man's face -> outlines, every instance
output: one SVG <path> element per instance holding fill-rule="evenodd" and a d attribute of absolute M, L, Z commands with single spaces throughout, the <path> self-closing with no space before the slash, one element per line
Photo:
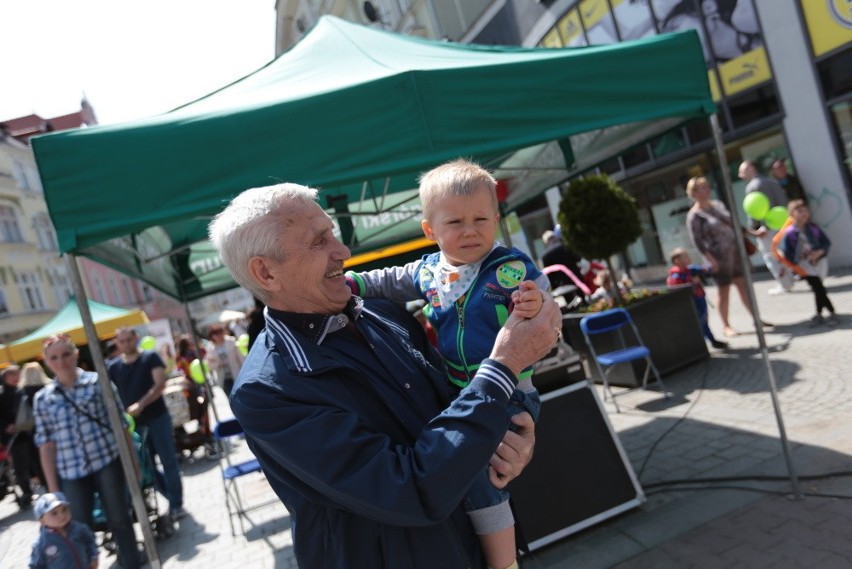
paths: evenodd
<path fill-rule="evenodd" d="M 301 313 L 332 314 L 339 312 L 345 307 L 352 294 L 343 275 L 343 262 L 351 256 L 349 249 L 334 236 L 332 220 L 316 203 L 307 203 L 271 214 L 277 217 L 279 232 L 279 242 L 283 244 L 282 261 L 263 256 L 254 257 L 250 261 L 256 281 L 270 292 L 269 305 L 282 310 Z"/>
<path fill-rule="evenodd" d="M 120 352 L 126 355 L 131 355 L 137 353 L 137 343 L 138 339 L 135 333 L 127 331 L 121 331 L 116 337 L 115 342 L 117 347 Z"/>
<path fill-rule="evenodd" d="M 3 382 L 7 385 L 13 387 L 17 387 L 20 377 L 20 370 L 17 366 L 13 366 L 6 369 L 3 375 Z"/>
<path fill-rule="evenodd" d="M 783 179 L 787 177 L 787 172 L 786 167 L 784 163 L 779 163 L 772 166 L 771 172 L 772 176 L 778 179 Z"/>
<path fill-rule="evenodd" d="M 482 187 L 469 196 L 447 196 L 440 198 L 440 202 L 434 207 L 429 219 L 422 221 L 422 229 L 427 238 L 436 241 L 448 262 L 456 266 L 477 262 L 490 252 L 494 243 L 499 215 L 492 195 L 487 187 Z"/>
<path fill-rule="evenodd" d="M 738 174 L 739 178 L 748 181 L 749 181 L 756 176 L 755 167 L 745 162 L 739 166 Z"/>

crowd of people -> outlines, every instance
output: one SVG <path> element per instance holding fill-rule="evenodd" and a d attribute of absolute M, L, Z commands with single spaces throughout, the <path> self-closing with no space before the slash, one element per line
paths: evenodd
<path fill-rule="evenodd" d="M 96 499 L 104 515 L 122 567 L 140 567 L 146 560 L 136 541 L 123 467 L 119 459 L 118 438 L 110 424 L 107 407 L 112 397 L 126 417 L 126 428 L 145 433 L 145 452 L 160 465 L 153 470 L 156 489 L 168 500 L 168 513 L 162 515 L 171 525 L 184 517 L 182 480 L 173 433 L 173 422 L 163 399 L 167 367 L 157 350 L 141 350 L 139 334 L 132 328 L 119 328 L 104 352 L 112 392 L 104 394 L 96 372 L 84 370 L 79 364 L 79 350 L 69 336 L 60 333 L 44 340 L 41 361 L 9 366 L 0 372 L 3 385 L 0 394 L 0 442 L 9 449 L 18 505 L 22 510 L 33 506 L 42 529 L 33 547 L 31 567 L 61 567 L 69 559 L 86 560 L 86 566 L 97 566 L 97 550 L 91 537 L 95 524 Z M 191 355 L 191 345 L 181 345 L 183 361 Z M 45 372 L 45 366 L 52 375 L 51 380 Z"/>
<path fill-rule="evenodd" d="M 562 241 L 559 226 L 544 233 L 541 265 L 517 249 L 505 247 L 495 240 L 500 216 L 493 175 L 473 162 L 457 159 L 427 172 L 420 181 L 424 237 L 437 243 L 439 251 L 399 267 L 343 274 L 349 250 L 335 237 L 333 221 L 317 202 L 317 190 L 289 183 L 243 191 L 210 224 L 210 238 L 235 280 L 255 296 L 256 306 L 248 319 L 251 350 L 247 353 L 224 324 L 211 325 L 201 346 L 188 334 L 177 335 L 174 352 L 143 350 L 134 328 L 119 328 L 105 355 L 112 392 L 103 393 L 97 374 L 80 368 L 78 347 L 62 333 L 45 340 L 42 357 L 52 381 L 38 362 L 3 369 L 0 397 L 0 442 L 10 447 L 21 508 L 33 506 L 41 527 L 32 551 L 32 567 L 71 555 L 96 568 L 98 555 L 92 533 L 95 492 L 100 496 L 122 567 L 138 567 L 145 561 L 136 543 L 116 435 L 110 426 L 107 409 L 111 397 L 137 428 L 145 428 L 147 449 L 162 467 L 155 470 L 156 488 L 168 501 L 171 522 L 186 515 L 172 419 L 162 396 L 172 371 L 194 379 L 203 361 L 210 367 L 206 375 L 224 391 L 270 484 L 292 516 L 294 548 L 300 566 L 517 567 L 516 530 L 505 487 L 531 461 L 540 403 L 531 367 L 561 339 L 562 313 L 547 291 L 569 285 L 591 300 L 629 281 L 614 281 L 603 264 L 582 258 Z M 827 272 L 828 237 L 810 218 L 805 192 L 782 162 L 772 164 L 772 178 L 761 176 L 752 161 L 739 167 L 747 188 L 788 204 L 790 219 L 777 233 L 755 219 L 746 228 L 716 199 L 706 177 L 690 178 L 685 190 L 693 202 L 686 219 L 688 233 L 705 263 L 693 264 L 686 248 L 671 251 L 668 286 L 691 285 L 704 336 L 715 349 L 728 347 L 710 331 L 704 280 L 713 279 L 725 337 L 737 334 L 728 320 L 730 288 L 734 285 L 745 308 L 751 310 L 739 254 L 741 238 L 757 237 L 764 260 L 783 290 L 789 290 L 794 275 L 810 284 L 816 299 L 815 323 L 832 323 L 837 319 L 823 282 Z M 409 303 L 421 323 L 402 307 Z"/>

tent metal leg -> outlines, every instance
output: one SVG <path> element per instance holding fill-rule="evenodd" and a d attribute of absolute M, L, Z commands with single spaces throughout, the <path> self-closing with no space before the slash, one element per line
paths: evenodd
<path fill-rule="evenodd" d="M 744 277 L 748 297 L 752 310 L 754 324 L 764 365 L 766 370 L 769 389 L 786 463 L 794 497 L 799 500 L 803 497 L 798 480 L 784 423 L 783 416 L 777 393 L 777 387 L 766 344 L 762 321 L 760 317 L 751 275 L 751 269 L 742 239 L 735 239 L 737 246 L 737 253 Z M 732 218 L 736 204 L 729 169 L 727 163 L 721 129 L 717 114 L 713 113 L 709 118 L 714 137 L 719 167 L 721 173 L 726 199 L 732 210 Z"/>
<path fill-rule="evenodd" d="M 141 483 L 137 476 L 138 464 L 135 453 L 131 446 L 121 417 L 124 410 L 119 408 L 112 391 L 103 356 L 86 295 L 76 258 L 74 254 L 66 254 L 66 262 L 72 281 L 86 337 L 89 344 L 91 356 L 98 375 L 98 380 L 108 413 L 111 427 L 116 439 L 123 471 L 130 492 L 132 505 L 141 528 L 149 563 L 153 569 L 162 568 L 141 489 Z"/>

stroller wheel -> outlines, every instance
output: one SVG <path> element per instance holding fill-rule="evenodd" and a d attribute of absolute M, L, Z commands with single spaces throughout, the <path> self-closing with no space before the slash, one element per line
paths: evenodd
<path fill-rule="evenodd" d="M 222 450 L 221 450 L 216 442 L 206 442 L 204 445 L 204 450 L 206 458 L 210 460 L 217 460 L 220 458 Z"/>

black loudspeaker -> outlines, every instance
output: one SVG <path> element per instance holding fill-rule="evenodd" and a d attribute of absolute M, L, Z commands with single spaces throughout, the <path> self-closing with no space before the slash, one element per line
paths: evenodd
<path fill-rule="evenodd" d="M 520 477 L 511 483 L 510 488 L 516 522 L 531 551 L 640 505 L 644 500 L 644 494 L 593 385 L 588 380 L 545 394 L 542 398 L 542 410 L 536 429 L 536 445 L 533 459 Z"/>

